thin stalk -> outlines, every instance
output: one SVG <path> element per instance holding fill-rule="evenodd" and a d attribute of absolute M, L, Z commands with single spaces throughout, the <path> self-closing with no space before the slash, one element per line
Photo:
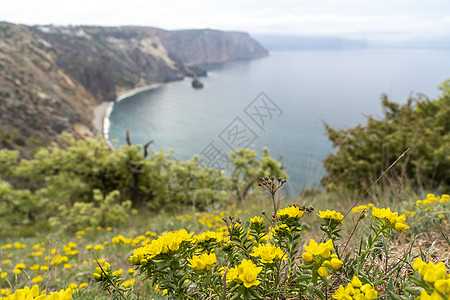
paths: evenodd
<path fill-rule="evenodd" d="M 127 300 L 127 299 L 117 287 L 111 280 L 98 261 L 98 260 L 95 255 L 94 252 L 91 252 L 92 256 L 93 255 L 96 262 L 107 279 L 115 289 L 121 296 L 123 299 Z"/>
<path fill-rule="evenodd" d="M 355 202 L 351 208 L 350 208 L 344 216 L 344 218 L 348 215 L 353 208 L 365 197 L 368 193 L 389 170 L 402 158 L 404 157 L 406 153 L 411 149 L 409 148 L 408 148 L 381 174 L 371 185 L 363 194 L 359 199 L 359 200 Z"/>

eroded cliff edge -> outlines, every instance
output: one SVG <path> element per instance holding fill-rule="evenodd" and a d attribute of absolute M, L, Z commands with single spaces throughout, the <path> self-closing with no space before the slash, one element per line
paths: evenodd
<path fill-rule="evenodd" d="M 226 32 L 208 29 L 172 31 L 149 27 L 39 26 L 26 26 L 0 22 L 0 148 L 25 149 L 25 154 L 36 145 L 53 141 L 63 131 L 68 131 L 78 137 L 90 136 L 97 133 L 92 123 L 94 109 L 101 101 L 111 101 L 125 91 L 144 86 L 178 80 L 187 76 L 205 74 L 197 65 L 224 63 L 231 60 L 257 58 L 267 56 L 268 52 L 246 33 L 238 32 Z"/>

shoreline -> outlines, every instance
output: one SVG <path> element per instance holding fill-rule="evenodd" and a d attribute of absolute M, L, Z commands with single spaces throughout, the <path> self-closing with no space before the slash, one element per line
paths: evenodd
<path fill-rule="evenodd" d="M 133 89 L 126 92 L 117 97 L 114 101 L 104 101 L 98 105 L 94 109 L 94 118 L 92 122 L 97 133 L 101 135 L 106 141 L 110 147 L 113 147 L 109 139 L 110 121 L 110 115 L 113 109 L 115 103 L 121 101 L 126 98 L 130 97 L 142 92 L 158 88 L 163 84 L 158 83 Z"/>

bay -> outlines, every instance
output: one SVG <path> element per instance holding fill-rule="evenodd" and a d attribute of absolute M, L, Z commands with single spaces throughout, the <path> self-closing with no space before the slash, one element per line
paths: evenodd
<path fill-rule="evenodd" d="M 174 82 L 126 98 L 114 104 L 110 117 L 109 137 L 117 147 L 125 143 L 126 130 L 130 130 L 132 144 L 143 144 L 153 139 L 152 149 L 168 151 L 172 148 L 175 157 L 185 160 L 202 153 L 212 142 L 215 148 L 227 153 L 232 150 L 223 136 L 238 117 L 256 137 L 248 146 L 260 152 L 267 145 L 272 156 L 281 161 L 290 177 L 288 190 L 295 195 L 304 188 L 318 188 L 320 179 L 323 174 L 322 161 L 333 149 L 325 133 L 324 122 L 336 128 L 345 128 L 365 123 L 366 115 L 381 116 L 380 95 L 385 92 L 391 100 L 402 103 L 417 93 L 422 93 L 433 99 L 441 94 L 437 87 L 450 77 L 450 50 L 377 49 L 358 49 L 354 50 L 326 51 L 271 52 L 268 58 L 232 62 L 209 68 L 208 77 L 200 78 L 204 85 L 204 89 L 192 89 L 191 79 Z M 276 105 L 281 111 L 274 112 L 271 118 L 265 118 L 265 123 L 262 127 L 244 111 L 263 92 L 267 101 Z"/>

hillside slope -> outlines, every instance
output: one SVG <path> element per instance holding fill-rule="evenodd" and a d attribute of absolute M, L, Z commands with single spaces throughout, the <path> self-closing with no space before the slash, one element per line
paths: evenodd
<path fill-rule="evenodd" d="M 266 56 L 267 52 L 246 33 L 217 31 L 208 29 L 202 30 L 169 31 L 156 28 L 145 27 L 43 26 L 26 26 L 0 22 L 0 147 L 25 149 L 25 154 L 30 152 L 34 145 L 54 141 L 62 131 L 68 131 L 79 137 L 96 135 L 92 122 L 94 108 L 103 101 L 113 101 L 120 94 L 128 90 L 157 83 L 162 83 L 181 79 L 187 76 L 207 74 L 196 66 L 199 65 L 221 63 L 237 59 L 246 59 Z"/>

